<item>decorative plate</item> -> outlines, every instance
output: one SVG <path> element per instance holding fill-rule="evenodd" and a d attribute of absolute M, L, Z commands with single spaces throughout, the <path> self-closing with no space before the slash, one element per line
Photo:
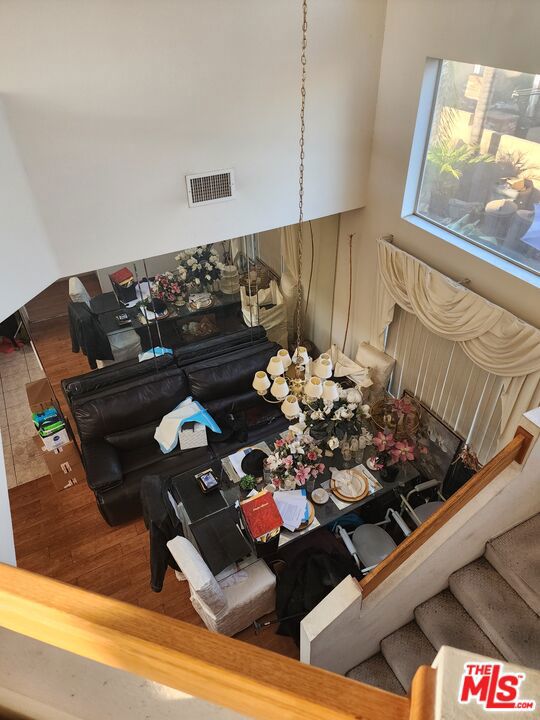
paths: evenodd
<path fill-rule="evenodd" d="M 341 471 L 353 475 L 355 479 L 359 482 L 359 491 L 355 496 L 346 495 L 343 491 L 339 489 L 334 478 L 331 478 L 330 483 L 330 488 L 334 495 L 345 502 L 356 502 L 364 498 L 369 493 L 369 482 L 365 475 L 356 469 L 349 470 Z"/>
<path fill-rule="evenodd" d="M 213 305 L 213 298 L 209 298 L 208 300 L 200 301 L 196 304 L 189 302 L 188 305 L 189 310 L 193 311 L 193 312 L 210 307 Z"/>
<path fill-rule="evenodd" d="M 307 500 L 309 511 L 309 516 L 308 520 L 300 525 L 295 531 L 296 532 L 302 531 L 311 525 L 313 521 L 315 516 L 315 512 L 314 507 L 311 501 Z"/>

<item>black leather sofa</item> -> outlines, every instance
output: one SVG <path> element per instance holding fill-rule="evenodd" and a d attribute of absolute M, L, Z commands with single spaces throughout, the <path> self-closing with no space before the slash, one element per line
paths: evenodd
<path fill-rule="evenodd" d="M 280 346 L 268 341 L 262 328 L 254 328 L 191 344 L 177 350 L 174 356 L 165 356 L 139 363 L 130 361 L 62 381 L 62 387 L 77 426 L 88 484 L 95 493 L 98 506 L 105 520 L 111 525 L 119 525 L 141 516 L 140 481 L 146 474 L 170 476 L 192 469 L 200 468 L 250 442 L 255 442 L 287 426 L 278 406 L 269 404 L 257 396 L 251 386 L 254 371 L 266 367 L 269 358 L 277 352 Z M 210 434 L 208 447 L 181 451 L 178 447 L 169 454 L 163 454 L 154 438 L 154 432 L 162 417 L 189 395 L 200 402 L 228 432 L 222 436 Z M 245 429 L 242 434 L 230 432 L 230 418 Z"/>

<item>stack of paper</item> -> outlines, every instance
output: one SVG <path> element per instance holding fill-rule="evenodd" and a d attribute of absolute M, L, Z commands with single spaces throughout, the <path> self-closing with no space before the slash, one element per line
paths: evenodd
<path fill-rule="evenodd" d="M 278 491 L 274 492 L 273 496 L 279 511 L 283 520 L 283 527 L 291 531 L 295 531 L 299 526 L 309 518 L 309 509 L 306 496 L 306 490 L 302 490 L 284 491 Z"/>
<path fill-rule="evenodd" d="M 240 479 L 244 477 L 246 473 L 242 469 L 241 465 L 244 458 L 248 454 L 252 451 L 252 447 L 247 447 L 249 448 L 244 448 L 229 456 L 229 459 L 232 465 L 234 470 L 237 474 Z"/>

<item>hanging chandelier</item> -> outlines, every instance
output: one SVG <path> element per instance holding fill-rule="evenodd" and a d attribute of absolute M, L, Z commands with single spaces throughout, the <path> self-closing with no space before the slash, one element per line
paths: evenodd
<path fill-rule="evenodd" d="M 301 81 L 300 100 L 300 131 L 298 225 L 297 258 L 298 275 L 296 305 L 296 347 L 292 359 L 287 349 L 283 348 L 269 360 L 266 370 L 260 370 L 255 373 L 252 386 L 262 398 L 271 403 L 281 403 L 281 410 L 288 420 L 292 420 L 302 415 L 301 403 L 309 406 L 310 401 L 321 399 L 329 403 L 339 399 L 339 386 L 331 379 L 333 371 L 332 361 L 329 354 L 323 353 L 314 361 L 310 358 L 306 347 L 302 345 L 303 293 L 301 281 L 302 270 L 304 178 L 305 140 L 306 59 L 307 37 L 307 0 L 303 0 L 302 5 Z"/>

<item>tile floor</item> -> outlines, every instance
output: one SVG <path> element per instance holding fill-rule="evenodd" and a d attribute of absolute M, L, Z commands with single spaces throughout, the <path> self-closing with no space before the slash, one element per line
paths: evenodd
<path fill-rule="evenodd" d="M 41 456 L 41 451 L 36 447 L 32 438 L 36 434 L 27 400 L 25 385 L 30 382 L 45 377 L 44 373 L 31 346 L 26 345 L 18 351 L 8 354 L 0 353 L 0 426 L 8 486 L 10 488 L 29 482 L 48 474 L 47 466 Z"/>

